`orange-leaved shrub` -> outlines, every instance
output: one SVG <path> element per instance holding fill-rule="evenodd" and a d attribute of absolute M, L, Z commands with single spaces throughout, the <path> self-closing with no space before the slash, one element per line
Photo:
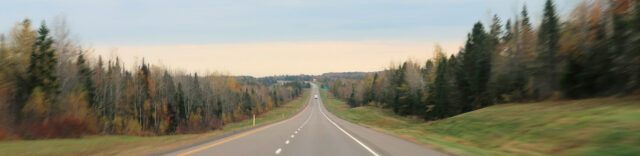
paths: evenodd
<path fill-rule="evenodd" d="M 2 126 L 0 126 L 0 140 L 4 140 L 5 139 L 7 134 L 6 133 L 6 132 Z"/>
<path fill-rule="evenodd" d="M 23 133 L 23 137 L 27 139 L 55 138 L 77 138 L 82 136 L 86 134 L 94 134 L 98 131 L 93 124 L 84 119 L 77 118 L 70 116 L 66 116 L 62 117 L 59 117 L 48 120 L 41 123 L 29 124 Z"/>

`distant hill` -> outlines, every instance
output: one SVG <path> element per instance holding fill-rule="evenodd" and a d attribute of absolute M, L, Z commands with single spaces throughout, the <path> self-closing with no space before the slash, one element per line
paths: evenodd
<path fill-rule="evenodd" d="M 236 79 L 249 85 L 257 85 L 256 82 L 260 82 L 261 85 L 269 86 L 276 83 L 280 81 L 312 81 L 315 79 L 319 82 L 325 82 L 332 81 L 338 79 L 344 78 L 349 79 L 360 79 L 364 78 L 366 74 L 381 73 L 382 71 L 376 72 L 332 72 L 326 73 L 319 75 L 307 75 L 303 74 L 299 75 L 281 75 L 261 77 L 256 78 L 251 76 L 234 76 Z"/>
<path fill-rule="evenodd" d="M 315 76 L 311 75 L 306 75 L 303 74 L 299 75 L 286 75 L 270 76 L 257 78 L 258 80 L 262 85 L 269 86 L 278 82 L 279 81 L 311 81 L 313 80 Z"/>
<path fill-rule="evenodd" d="M 317 81 L 321 82 L 325 82 L 334 81 L 334 80 L 343 78 L 350 79 L 360 79 L 364 78 L 366 74 L 380 73 L 383 71 L 379 71 L 377 72 L 335 72 L 325 73 L 321 75 L 316 77 Z"/>

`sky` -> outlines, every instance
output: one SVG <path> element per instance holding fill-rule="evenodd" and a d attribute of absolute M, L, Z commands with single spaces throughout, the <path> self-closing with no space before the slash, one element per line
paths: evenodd
<path fill-rule="evenodd" d="M 493 14 L 498 14 L 504 21 L 515 16 L 525 3 L 535 24 L 540 21 L 544 0 L 314 0 L 186 0 L 182 1 L 166 0 L 4 0 L 0 2 L 0 32 L 9 32 L 16 22 L 28 18 L 38 24 L 45 19 L 48 23 L 58 16 L 65 19 L 75 41 L 92 49 L 92 55 L 108 58 L 119 57 L 129 66 L 133 66 L 143 58 L 148 62 L 191 72 L 221 72 L 237 75 L 263 76 L 291 74 L 320 74 L 328 72 L 371 71 L 382 70 L 392 64 L 408 60 L 424 61 L 430 57 L 435 44 L 441 45 L 448 54 L 456 53 L 463 44 L 474 23 L 478 21 L 488 23 Z M 579 0 L 555 0 L 556 6 L 563 17 Z"/>

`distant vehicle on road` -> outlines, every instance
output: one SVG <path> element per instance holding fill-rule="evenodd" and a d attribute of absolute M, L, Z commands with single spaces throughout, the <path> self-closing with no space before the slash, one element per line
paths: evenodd
<path fill-rule="evenodd" d="M 314 95 L 314 98 L 317 99 L 318 99 L 318 95 Z"/>

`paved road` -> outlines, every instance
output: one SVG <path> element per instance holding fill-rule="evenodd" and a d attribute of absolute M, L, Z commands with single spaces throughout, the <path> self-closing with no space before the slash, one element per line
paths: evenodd
<path fill-rule="evenodd" d="M 365 127 L 348 122 L 339 118 L 328 112 L 322 103 L 321 98 L 315 99 L 314 96 L 310 96 L 309 102 L 306 108 L 299 114 L 289 119 L 242 133 L 230 136 L 197 146 L 167 154 L 170 155 L 182 155 L 205 156 L 213 155 L 238 156 L 258 155 L 263 156 L 273 155 L 316 156 L 359 156 L 382 155 L 432 155 L 436 156 L 445 154 L 438 152 L 399 138 L 378 132 Z M 313 84 L 312 95 L 319 95 L 318 87 Z"/>

